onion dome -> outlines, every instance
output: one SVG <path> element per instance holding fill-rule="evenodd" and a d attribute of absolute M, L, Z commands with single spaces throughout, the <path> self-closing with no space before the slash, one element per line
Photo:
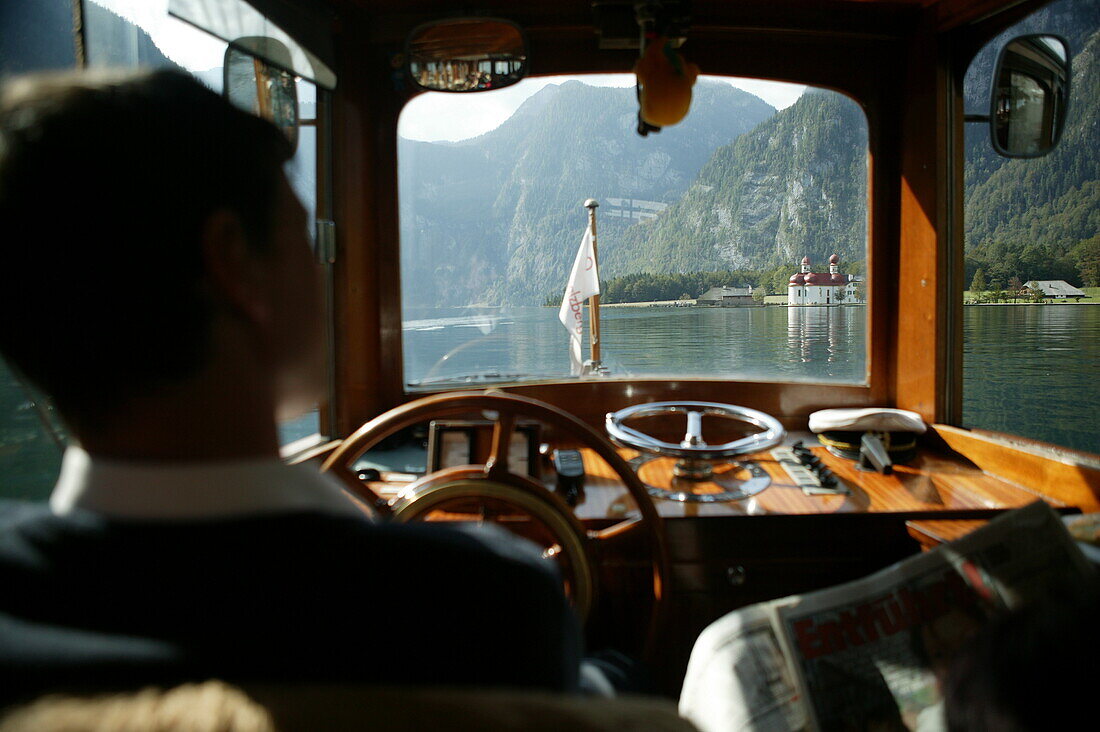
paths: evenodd
<path fill-rule="evenodd" d="M 829 274 L 823 273 L 811 273 L 804 276 L 806 285 L 824 285 L 831 284 L 831 278 Z"/>
<path fill-rule="evenodd" d="M 839 259 L 838 255 L 834 253 L 834 254 L 829 257 L 828 263 L 831 265 L 835 265 L 839 264 Z"/>
<path fill-rule="evenodd" d="M 841 274 L 830 274 L 831 280 L 831 284 L 838 285 L 846 285 L 849 281 L 847 275 Z"/>
<path fill-rule="evenodd" d="M 802 260 L 801 259 L 801 264 L 805 265 L 809 265 L 811 262 L 810 263 L 810 258 L 808 256 L 804 256 Z"/>
<path fill-rule="evenodd" d="M 791 276 L 789 280 L 790 285 L 801 285 L 805 284 L 805 277 L 802 273 L 798 273 Z"/>

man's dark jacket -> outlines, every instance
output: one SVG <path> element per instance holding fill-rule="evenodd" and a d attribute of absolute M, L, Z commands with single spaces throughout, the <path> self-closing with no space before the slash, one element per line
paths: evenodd
<path fill-rule="evenodd" d="M 580 653 L 577 625 L 552 568 L 502 532 L 490 532 L 488 538 L 429 525 L 386 525 L 312 512 L 182 522 L 116 521 L 85 513 L 54 517 L 44 506 L 0 505 L 0 704 L 58 690 L 113 689 L 214 678 L 238 682 L 354 682 L 388 684 L 504 686 L 565 691 L 576 690 Z"/>

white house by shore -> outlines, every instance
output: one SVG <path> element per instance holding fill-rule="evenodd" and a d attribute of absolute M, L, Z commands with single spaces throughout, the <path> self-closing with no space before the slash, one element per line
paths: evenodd
<path fill-rule="evenodd" d="M 825 305 L 845 303 L 850 304 L 863 303 L 864 299 L 860 299 L 857 284 L 863 280 L 861 275 L 843 274 L 838 273 L 839 259 L 838 255 L 834 254 L 829 258 L 829 272 L 813 272 L 808 255 L 802 258 L 800 271 L 790 278 L 788 288 L 788 305 Z"/>
<path fill-rule="evenodd" d="M 1070 285 L 1063 280 L 1051 281 L 1033 281 L 1024 282 L 1024 286 L 1030 289 L 1040 291 L 1046 297 L 1056 299 L 1077 298 L 1088 297 L 1084 291 Z"/>

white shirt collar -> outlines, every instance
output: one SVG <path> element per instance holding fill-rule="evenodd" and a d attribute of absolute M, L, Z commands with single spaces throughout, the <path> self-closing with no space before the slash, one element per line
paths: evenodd
<path fill-rule="evenodd" d="M 110 460 L 92 456 L 79 447 L 70 446 L 65 451 L 59 478 L 50 499 L 51 510 L 58 515 L 84 510 L 119 519 L 151 520 L 192 520 L 295 511 L 313 511 L 366 518 L 337 480 L 307 465 L 289 466 L 274 458 L 230 461 L 167 463 Z"/>

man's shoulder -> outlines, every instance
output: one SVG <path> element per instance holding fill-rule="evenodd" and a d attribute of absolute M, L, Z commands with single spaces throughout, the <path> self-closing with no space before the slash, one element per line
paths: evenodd
<path fill-rule="evenodd" d="M 216 559 L 220 565 L 282 566 L 290 573 L 290 567 L 312 566 L 316 572 L 353 562 L 370 563 L 373 575 L 412 572 L 434 575 L 457 572 L 469 578 L 483 571 L 498 578 L 532 575 L 555 582 L 551 563 L 542 561 L 536 547 L 495 526 L 469 526 L 378 523 L 354 516 L 315 511 L 298 511 L 181 521 L 155 521 L 113 520 L 78 510 L 62 516 L 52 514 L 47 506 L 12 502 L 0 502 L 0 564 L 33 556 L 36 560 L 53 556 L 85 555 L 89 560 L 140 556 L 151 553 L 164 560 L 176 556 L 189 560 Z"/>
<path fill-rule="evenodd" d="M 0 615 L 35 620 L 37 645 L 18 656 L 31 665 L 40 663 L 38 648 L 62 631 L 81 627 L 97 637 L 143 638 L 187 651 L 199 666 L 236 678 L 295 678 L 309 668 L 328 677 L 399 683 L 463 683 L 574 688 L 579 650 L 577 630 L 551 562 L 541 560 L 539 551 L 500 530 L 372 523 L 355 517 L 303 512 L 184 522 L 121 522 L 79 513 L 59 517 L 33 506 L 0 509 L 0 520 L 12 528 L 0 541 L 0 581 L 8 592 L 0 602 Z M 448 639 L 447 652 L 402 634 L 359 640 L 363 628 L 386 628 L 396 622 L 410 628 L 435 628 L 447 623 L 463 630 Z M 125 648 L 120 659 L 66 658 L 76 676 L 95 665 L 129 668 L 134 654 Z M 168 653 L 134 661 L 141 673 L 160 663 L 176 674 L 182 662 Z M 485 644 L 487 635 L 524 640 L 520 644 Z M 4 628 L 0 622 L 0 663 L 5 656 Z"/>

